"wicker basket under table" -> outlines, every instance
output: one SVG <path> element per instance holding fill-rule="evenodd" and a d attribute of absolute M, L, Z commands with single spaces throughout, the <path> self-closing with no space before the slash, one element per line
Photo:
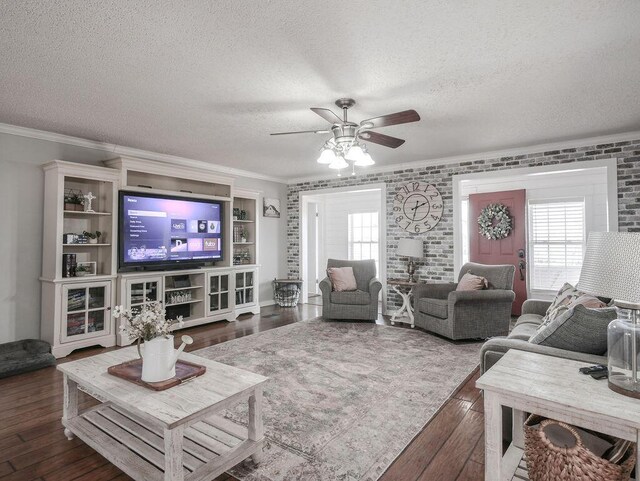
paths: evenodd
<path fill-rule="evenodd" d="M 584 446 L 577 431 L 572 427 L 564 423 L 532 414 L 527 420 L 524 426 L 525 446 L 525 454 L 529 477 L 530 481 L 628 481 L 635 465 L 636 453 L 636 445 L 632 444 L 620 464 L 614 464 L 594 454 Z M 553 423 L 558 424 L 572 433 L 576 440 L 575 446 L 567 448 L 557 446 L 548 439 L 541 428 Z M 604 439 L 611 437 L 602 435 Z M 539 423 L 539 427 L 534 426 Z"/>

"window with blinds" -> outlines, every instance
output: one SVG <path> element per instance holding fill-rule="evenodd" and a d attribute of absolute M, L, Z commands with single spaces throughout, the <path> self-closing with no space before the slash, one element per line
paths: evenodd
<path fill-rule="evenodd" d="M 585 204 L 584 199 L 574 199 L 564 201 L 554 200 L 544 201 L 528 201 L 529 215 L 530 283 L 530 288 L 536 290 L 557 290 L 566 282 L 576 285 L 580 274 L 585 244 Z"/>
<path fill-rule="evenodd" d="M 348 254 L 350 260 L 357 260 L 374 259 L 376 264 L 376 271 L 379 272 L 379 224 L 378 220 L 379 216 L 379 212 L 372 212 L 368 213 L 356 213 L 348 215 Z"/>

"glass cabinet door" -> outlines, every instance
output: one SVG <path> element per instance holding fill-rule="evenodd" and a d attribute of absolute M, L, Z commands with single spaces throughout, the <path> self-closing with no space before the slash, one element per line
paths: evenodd
<path fill-rule="evenodd" d="M 75 340 L 83 336 L 90 337 L 96 335 L 102 335 L 109 332 L 109 323 L 111 314 L 110 283 L 83 284 L 78 284 L 63 286 L 63 311 L 62 340 Z"/>
<path fill-rule="evenodd" d="M 223 311 L 228 310 L 229 306 L 229 274 L 211 274 L 209 280 L 209 313 L 212 314 Z"/>
<path fill-rule="evenodd" d="M 133 280 L 128 283 L 127 288 L 128 305 L 134 314 L 139 311 L 145 305 L 159 300 L 159 290 L 160 280 L 153 278 L 155 279 L 143 280 Z"/>
<path fill-rule="evenodd" d="M 236 286 L 235 291 L 236 297 L 235 301 L 236 305 L 245 305 L 254 303 L 254 293 L 255 271 L 240 272 L 236 272 Z"/>

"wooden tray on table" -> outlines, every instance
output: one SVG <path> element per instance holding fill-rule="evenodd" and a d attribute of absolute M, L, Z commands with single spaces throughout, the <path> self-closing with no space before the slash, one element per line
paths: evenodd
<path fill-rule="evenodd" d="M 137 359 L 116 365 L 108 367 L 108 373 L 115 376 L 156 391 L 162 391 L 181 384 L 202 375 L 206 372 L 207 367 L 186 361 L 178 360 L 175 367 L 176 373 L 175 377 L 163 381 L 150 383 L 142 381 L 141 377 L 142 371 L 142 359 Z"/>

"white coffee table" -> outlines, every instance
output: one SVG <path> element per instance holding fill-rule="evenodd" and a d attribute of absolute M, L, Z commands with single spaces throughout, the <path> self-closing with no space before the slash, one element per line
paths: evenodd
<path fill-rule="evenodd" d="M 176 387 L 157 392 L 108 374 L 107 367 L 137 358 L 136 347 L 130 347 L 58 365 L 58 369 L 64 373 L 64 413 L 62 421 L 69 440 L 75 435 L 131 477 L 141 481 L 204 481 L 213 479 L 250 456 L 256 463 L 260 461 L 263 439 L 262 407 L 263 387 L 268 378 L 237 368 L 186 353 L 181 354 L 180 359 L 207 366 L 205 374 Z M 248 429 L 219 416 L 220 412 L 241 402 L 248 402 L 249 415 Z M 78 387 L 100 400 L 101 404 L 80 413 L 78 409 Z"/>

